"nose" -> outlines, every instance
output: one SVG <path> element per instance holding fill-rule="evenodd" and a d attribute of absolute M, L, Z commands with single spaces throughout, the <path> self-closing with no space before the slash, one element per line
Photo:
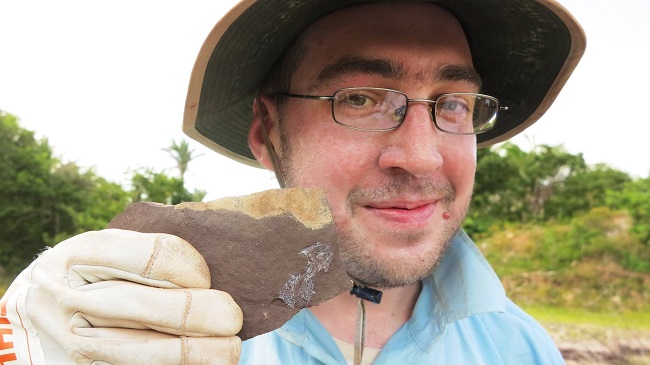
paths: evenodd
<path fill-rule="evenodd" d="M 443 133 L 436 128 L 433 122 L 430 105 L 425 103 L 410 103 L 406 112 L 405 119 L 399 128 L 387 133 L 387 143 L 379 158 L 379 167 L 388 171 L 402 170 L 416 177 L 424 176 L 441 168 L 443 161 L 440 151 L 441 143 L 444 138 Z"/>

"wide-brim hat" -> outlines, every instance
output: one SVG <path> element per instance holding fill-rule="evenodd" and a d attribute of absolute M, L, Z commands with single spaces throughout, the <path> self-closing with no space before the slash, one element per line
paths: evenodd
<path fill-rule="evenodd" d="M 509 110 L 499 114 L 496 126 L 488 132 L 477 136 L 478 147 L 486 147 L 505 140 L 519 133 L 537 121 L 550 107 L 584 53 L 586 40 L 583 30 L 570 13 L 553 0 L 430 0 L 454 14 L 462 25 L 470 47 L 474 65 L 482 79 L 483 87 L 481 92 L 496 97 Z M 306 28 L 320 18 L 343 7 L 374 1 L 363 0 L 243 0 L 233 7 L 215 26 L 202 46 L 192 72 L 185 108 L 183 130 L 187 135 L 221 154 L 248 165 L 260 167 L 248 147 L 248 133 L 252 116 L 252 105 L 260 83 L 290 43 Z"/>

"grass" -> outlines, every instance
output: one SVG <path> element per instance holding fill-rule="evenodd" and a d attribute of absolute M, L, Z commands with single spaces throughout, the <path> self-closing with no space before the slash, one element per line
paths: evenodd
<path fill-rule="evenodd" d="M 569 308 L 541 307 L 528 307 L 524 308 L 528 313 L 540 322 L 545 323 L 558 323 L 574 325 L 590 325 L 629 330 L 650 330 L 650 312 L 592 312 L 579 309 Z"/>
<path fill-rule="evenodd" d="M 544 326 L 559 347 L 568 365 L 592 365 L 596 364 L 627 365 L 650 365 L 650 313 L 637 311 L 619 312 L 592 312 L 578 309 L 547 306 L 536 306 L 524 308 Z"/>

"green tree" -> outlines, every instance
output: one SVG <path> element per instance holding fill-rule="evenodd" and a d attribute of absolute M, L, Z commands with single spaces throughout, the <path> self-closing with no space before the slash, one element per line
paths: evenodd
<path fill-rule="evenodd" d="M 598 164 L 580 170 L 566 178 L 557 188 L 549 198 L 545 205 L 545 218 L 564 219 L 573 217 L 577 214 L 587 212 L 593 208 L 606 205 L 606 197 L 608 191 L 620 191 L 631 179 L 629 175 L 620 171 L 603 164 Z"/>
<path fill-rule="evenodd" d="M 190 192 L 185 188 L 183 180 L 150 170 L 146 169 L 140 171 L 136 171 L 131 180 L 132 184 L 131 197 L 133 202 L 144 201 L 149 201 L 167 204 L 177 204 L 190 201 L 202 201 L 206 194 L 204 191 L 197 190 Z"/>
<path fill-rule="evenodd" d="M 79 195 L 76 204 L 67 207 L 69 214 L 73 217 L 76 229 L 75 234 L 91 230 L 95 230 L 105 228 L 108 222 L 116 215 L 123 210 L 130 201 L 128 193 L 124 190 L 120 184 L 108 181 L 104 178 L 97 176 L 93 169 L 83 171 L 74 164 L 70 163 L 55 171 L 55 174 L 60 181 L 61 185 L 70 189 L 73 185 L 79 188 L 75 191 L 70 191 L 70 195 L 75 194 Z M 55 243 L 61 240 L 54 240 Z"/>
<path fill-rule="evenodd" d="M 571 155 L 561 147 L 540 145 L 528 153 L 513 143 L 505 143 L 497 147 L 479 150 L 478 155 L 474 197 L 465 227 L 470 232 L 485 232 L 488 227 L 497 222 L 531 222 L 546 219 L 545 210 L 548 202 L 570 177 L 585 171 L 587 165 L 581 155 Z"/>
<path fill-rule="evenodd" d="M 169 153 L 172 158 L 176 161 L 179 172 L 179 177 L 181 181 L 184 181 L 185 174 L 188 169 L 190 162 L 201 155 L 195 155 L 193 150 L 189 149 L 189 143 L 183 139 L 178 143 L 172 139 L 172 146 L 162 149 Z"/>
<path fill-rule="evenodd" d="M 631 230 L 641 241 L 646 247 L 650 245 L 650 177 L 628 181 L 619 189 L 607 191 L 605 198 L 607 206 L 616 209 L 624 209 L 629 212 L 634 221 Z"/>
<path fill-rule="evenodd" d="M 104 228 L 110 219 L 125 207 L 127 201 L 127 195 L 119 186 L 96 176 L 92 170 L 84 171 L 72 163 L 63 163 L 54 156 L 46 139 L 35 139 L 34 132 L 21 128 L 16 117 L 0 111 L 0 188 L 3 192 L 0 196 L 0 267 L 12 274 L 24 268 L 46 245 L 51 245 L 82 231 Z"/>
<path fill-rule="evenodd" d="M 183 179 L 190 161 L 196 157 L 186 141 L 175 142 L 167 149 L 178 164 L 180 179 L 149 170 L 135 171 L 132 177 L 132 190 L 127 192 L 120 186 L 96 175 L 93 169 L 83 169 L 72 163 L 65 163 L 55 157 L 46 139 L 36 139 L 34 132 L 21 128 L 17 117 L 0 111 L 0 188 L 3 192 L 0 196 L 0 271 L 5 270 L 11 275 L 21 270 L 42 250 L 74 235 L 85 231 L 101 229 L 130 202 L 146 200 L 170 204 L 176 204 L 187 201 L 201 201 L 207 193 L 197 190 L 190 192 L 185 188 Z"/>
<path fill-rule="evenodd" d="M 50 186 L 50 172 L 54 165 L 52 153 L 46 141 L 36 141 L 33 132 L 19 128 L 17 117 L 0 111 L 0 188 L 2 192 L 0 196 L 0 266 L 10 272 L 14 272 L 19 269 L 44 246 L 43 241 L 43 235 L 52 224 L 51 211 L 48 203 L 55 195 Z"/>
<path fill-rule="evenodd" d="M 501 155 L 495 148 L 478 149 L 477 166 L 473 197 L 470 209 L 466 218 L 464 228 L 468 233 L 473 234 L 486 231 L 491 225 L 500 220 L 507 220 L 511 218 L 511 207 L 516 207 L 516 202 L 523 193 L 517 189 L 521 186 L 516 183 L 519 172 L 516 165 Z M 522 152 L 517 147 L 515 153 Z"/>

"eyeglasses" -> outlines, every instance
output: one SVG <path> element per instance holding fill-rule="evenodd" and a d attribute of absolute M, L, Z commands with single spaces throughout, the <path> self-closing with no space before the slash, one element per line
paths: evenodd
<path fill-rule="evenodd" d="M 283 93 L 277 94 L 286 97 L 328 101 L 332 101 L 332 117 L 336 123 L 354 129 L 368 131 L 387 131 L 396 129 L 403 123 L 409 103 L 419 103 L 434 104 L 429 108 L 435 127 L 441 131 L 452 134 L 467 135 L 485 133 L 495 126 L 498 110 L 505 110 L 509 108 L 499 106 L 499 101 L 491 96 L 475 93 L 450 93 L 441 95 L 434 100 L 424 99 L 410 99 L 402 92 L 390 89 L 369 87 L 354 87 L 337 90 L 332 96 L 320 96 Z"/>

